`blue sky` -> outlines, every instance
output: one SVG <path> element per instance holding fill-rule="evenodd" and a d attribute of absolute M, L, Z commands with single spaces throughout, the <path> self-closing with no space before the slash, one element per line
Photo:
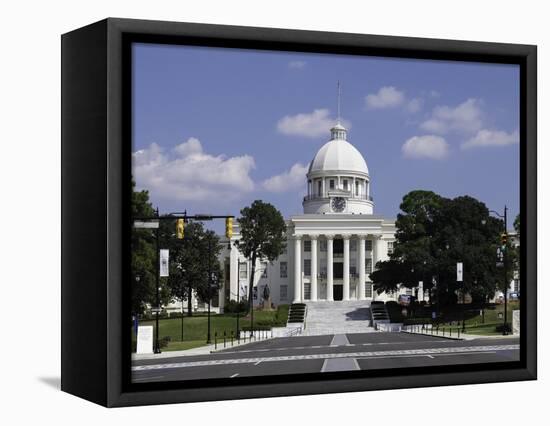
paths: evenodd
<path fill-rule="evenodd" d="M 271 202 L 287 217 L 302 212 L 301 201 L 306 189 L 305 169 L 317 151 L 329 138 L 329 128 L 337 116 L 337 80 L 342 84 L 342 118 L 349 127 L 348 139 L 364 156 L 368 164 L 376 214 L 395 218 L 404 194 L 413 189 L 432 190 L 444 196 L 471 195 L 486 203 L 489 208 L 500 211 L 508 204 L 511 219 L 519 212 L 519 66 L 507 65 L 293 53 L 144 44 L 135 44 L 134 48 L 133 85 L 133 166 L 138 188 L 150 190 L 152 202 L 164 213 L 186 209 L 190 213 L 236 214 L 256 198 Z"/>

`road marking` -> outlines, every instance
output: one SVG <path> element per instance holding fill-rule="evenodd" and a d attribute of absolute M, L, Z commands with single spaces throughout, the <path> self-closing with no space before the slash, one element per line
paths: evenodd
<path fill-rule="evenodd" d="M 231 374 L 230 378 L 233 378 L 238 376 L 239 374 L 240 373 L 236 373 L 232 375 Z"/>
<path fill-rule="evenodd" d="M 165 377 L 166 376 L 144 376 L 146 377 L 133 378 L 132 381 L 135 382 L 143 380 L 148 380 L 146 381 L 152 380 L 161 379 Z"/>
<path fill-rule="evenodd" d="M 500 345 L 453 347 L 418 349 L 359 352 L 329 353 L 321 354 L 294 355 L 248 358 L 224 359 L 196 361 L 160 364 L 154 364 L 133 366 L 131 371 L 137 371 L 156 370 L 174 368 L 199 367 L 217 365 L 225 365 L 255 363 L 259 361 L 266 362 L 288 361 L 332 359 L 337 358 L 366 358 L 399 356 L 402 355 L 406 356 L 454 354 L 479 353 L 513 350 L 519 350 L 520 344 L 511 345 Z"/>
<path fill-rule="evenodd" d="M 434 359 L 438 357 L 445 356 L 453 356 L 468 355 L 491 354 L 495 354 L 495 351 L 485 351 L 481 352 L 466 352 L 448 353 L 436 354 L 435 356 L 429 355 L 403 355 L 377 356 L 357 358 L 361 360 L 374 359 L 378 359 L 385 358 L 383 359 L 398 358 L 405 358 L 424 357 L 428 357 Z"/>
<path fill-rule="evenodd" d="M 332 343 L 328 345 L 302 346 L 293 346 L 273 348 L 263 349 L 234 350 L 221 351 L 215 353 L 224 354 L 238 354 L 260 352 L 274 351 L 297 350 L 319 349 L 326 348 L 336 347 L 340 345 L 333 345 Z M 368 343 L 357 343 L 353 344 L 351 343 L 344 345 L 349 347 L 360 346 L 390 345 L 395 345 L 410 344 L 410 341 L 403 341 L 401 342 L 390 342 Z M 420 343 L 447 344 L 458 343 L 458 341 L 454 341 L 438 339 L 434 340 L 415 341 L 414 344 Z"/>
<path fill-rule="evenodd" d="M 325 359 L 321 371 L 322 372 L 348 371 L 358 370 L 360 369 L 358 364 L 355 358 L 335 358 L 333 359 Z"/>
<path fill-rule="evenodd" d="M 261 359 L 260 361 L 259 361 L 254 364 L 255 366 L 259 365 L 262 361 Z"/>
<path fill-rule="evenodd" d="M 342 346 L 349 345 L 350 343 L 346 335 L 344 334 L 335 334 L 330 344 L 330 346 Z"/>

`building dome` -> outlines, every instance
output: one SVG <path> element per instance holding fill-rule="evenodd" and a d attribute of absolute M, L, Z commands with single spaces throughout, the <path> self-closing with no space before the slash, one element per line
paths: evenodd
<path fill-rule="evenodd" d="M 342 171 L 359 173 L 368 175 L 368 168 L 365 160 L 359 151 L 351 144 L 346 139 L 346 129 L 339 123 L 331 129 L 331 140 L 321 147 L 310 164 L 308 174 L 317 172 L 334 171 Z"/>

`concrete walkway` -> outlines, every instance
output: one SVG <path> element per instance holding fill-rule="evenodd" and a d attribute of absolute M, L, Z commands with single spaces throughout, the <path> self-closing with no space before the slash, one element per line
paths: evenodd
<path fill-rule="evenodd" d="M 352 333 L 357 333 L 374 332 L 375 330 L 371 325 L 370 301 L 337 301 L 329 302 L 325 301 L 307 302 L 307 313 L 305 330 L 303 331 L 302 336 L 328 335 L 336 335 Z"/>

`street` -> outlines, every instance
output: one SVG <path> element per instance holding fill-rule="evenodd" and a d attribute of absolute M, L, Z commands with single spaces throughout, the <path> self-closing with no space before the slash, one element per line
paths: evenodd
<path fill-rule="evenodd" d="M 233 378 L 237 377 L 363 370 L 393 368 L 515 361 L 519 360 L 519 338 L 500 338 L 465 340 L 453 340 L 437 337 L 400 333 L 364 333 L 360 334 L 342 334 L 319 336 L 304 336 L 272 339 L 223 350 L 213 354 L 186 356 L 163 357 L 162 359 L 150 359 L 136 360 L 132 361 L 132 380 L 136 383 L 213 378 Z"/>

